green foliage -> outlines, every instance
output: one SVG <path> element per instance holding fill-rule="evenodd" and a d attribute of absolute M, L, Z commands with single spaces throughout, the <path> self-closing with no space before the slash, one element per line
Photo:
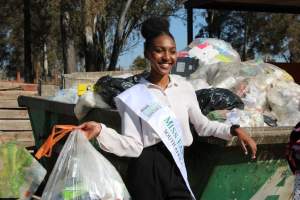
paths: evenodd
<path fill-rule="evenodd" d="M 287 32 L 288 30 L 287 40 L 289 41 L 287 49 L 288 48 L 290 52 L 289 59 L 291 62 L 295 62 L 299 63 L 300 61 L 300 16 L 298 16 L 292 15 L 288 17 L 290 18 L 287 23 L 289 22 Z"/>
<path fill-rule="evenodd" d="M 137 56 L 133 62 L 130 68 L 133 70 L 146 70 L 148 66 L 147 67 L 147 63 L 146 59 L 140 56 Z"/>
<path fill-rule="evenodd" d="M 20 187 L 24 184 L 25 178 L 26 169 L 30 166 L 33 160 L 32 156 L 24 149 L 19 147 L 14 143 L 8 143 L 0 145 L 0 160 L 1 164 L 0 175 L 1 179 L 0 184 L 0 197 L 18 197 L 20 194 Z"/>
<path fill-rule="evenodd" d="M 233 47 L 238 51 L 241 56 L 242 60 L 254 59 L 257 56 L 270 55 L 277 58 L 283 58 L 288 62 L 292 62 L 299 61 L 300 52 L 299 45 L 299 36 L 300 32 L 299 25 L 299 15 L 266 13 L 259 13 L 235 11 L 225 11 L 207 10 L 206 17 L 207 26 L 203 28 L 199 34 L 200 37 L 213 37 L 222 39 L 232 44 Z"/>
<path fill-rule="evenodd" d="M 23 14 L 23 1 L 12 0 L 10 1 L 0 1 L 0 68 L 2 68 L 13 71 L 16 71 L 17 68 L 21 68 L 23 61 Z"/>
<path fill-rule="evenodd" d="M 117 60 L 120 54 L 122 54 L 135 46 L 140 40 L 139 33 L 139 29 L 142 22 L 147 18 L 151 16 L 172 16 L 182 5 L 183 0 L 167 0 L 163 1 L 157 0 L 136 0 L 131 3 L 130 7 L 125 16 L 124 24 L 120 24 L 121 22 L 121 14 L 125 6 L 126 1 L 122 1 L 122 3 L 119 1 L 106 1 L 105 12 L 99 14 L 101 21 L 102 29 L 98 30 L 100 34 L 98 35 L 106 36 L 100 38 L 99 44 L 104 44 L 101 46 L 99 46 L 100 55 L 104 55 L 102 59 L 103 61 L 102 66 L 109 66 L 109 70 L 114 70 L 117 63 Z M 118 26 L 121 26 L 122 33 L 117 33 Z"/>
<path fill-rule="evenodd" d="M 64 28 L 61 22 L 62 13 L 66 12 L 70 15 L 69 25 L 67 28 L 67 37 L 72 40 L 75 49 L 76 59 L 77 63 L 84 63 L 87 71 L 90 65 L 94 65 L 93 70 L 107 70 L 110 65 L 112 70 L 117 66 L 117 62 L 120 55 L 125 53 L 136 46 L 140 40 L 139 29 L 142 21 L 151 16 L 172 16 L 182 5 L 183 0 L 167 0 L 163 1 L 155 0 L 134 0 L 125 14 L 123 23 L 121 23 L 121 14 L 127 1 L 109 0 L 53 0 L 49 1 L 45 0 L 30 0 L 31 24 L 31 36 L 32 62 L 36 72 L 42 73 L 46 54 L 49 68 L 49 72 L 53 69 L 62 71 L 64 62 L 63 51 L 68 46 L 62 38 L 62 29 Z M 12 77 L 16 77 L 16 70 L 24 72 L 24 20 L 23 5 L 24 1 L 14 0 L 0 1 L 0 68 L 6 68 Z M 116 30 L 121 30 L 118 36 Z M 88 30 L 90 30 L 90 35 L 88 35 Z M 46 53 L 44 48 L 46 46 Z"/>

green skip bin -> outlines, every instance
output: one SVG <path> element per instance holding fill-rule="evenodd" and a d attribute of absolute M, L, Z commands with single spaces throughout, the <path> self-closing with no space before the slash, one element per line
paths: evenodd
<path fill-rule="evenodd" d="M 214 138 L 206 138 L 194 136 L 194 141 L 191 147 L 187 148 L 185 157 L 190 184 L 194 193 L 199 200 L 287 200 L 291 199 L 294 181 L 294 177 L 291 173 L 285 160 L 285 147 L 289 137 L 292 127 L 279 127 L 275 128 L 267 127 L 259 127 L 257 128 L 247 128 L 248 131 L 258 144 L 257 160 L 252 161 L 249 155 L 244 155 L 242 150 L 236 139 L 227 142 Z M 27 107 L 29 114 L 37 149 L 41 146 L 51 132 L 52 127 L 57 124 L 70 124 L 77 125 L 85 121 L 92 120 L 101 122 L 112 128 L 120 131 L 121 127 L 120 118 L 116 110 L 112 110 L 96 108 L 91 110 L 83 120 L 78 121 L 74 114 L 74 104 L 63 103 L 49 100 L 45 98 L 38 97 L 20 96 L 18 100 L 19 106 Z M 126 173 L 128 158 L 121 158 L 111 154 L 99 150 L 116 168 L 120 173 L 126 184 Z M 39 161 L 47 170 L 47 174 L 50 174 L 59 153 L 63 145 L 64 140 L 55 146 L 51 158 L 43 158 Z M 39 191 L 41 193 L 44 187 L 41 187 Z M 45 179 L 44 184 L 46 183 L 47 179 Z"/>

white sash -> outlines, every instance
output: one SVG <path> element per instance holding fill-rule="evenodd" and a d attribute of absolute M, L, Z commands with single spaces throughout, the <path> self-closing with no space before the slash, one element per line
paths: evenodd
<path fill-rule="evenodd" d="M 194 195 L 191 189 L 188 181 L 186 168 L 184 158 L 184 147 L 182 139 L 182 131 L 177 120 L 175 114 L 167 106 L 163 106 L 159 104 L 154 97 L 148 90 L 145 85 L 141 84 L 137 84 L 119 95 L 115 99 L 116 104 L 120 112 L 121 104 L 125 105 L 152 127 L 154 131 L 158 134 L 164 144 L 170 152 L 177 166 L 178 167 L 187 187 L 192 195 L 193 199 L 195 199 Z"/>

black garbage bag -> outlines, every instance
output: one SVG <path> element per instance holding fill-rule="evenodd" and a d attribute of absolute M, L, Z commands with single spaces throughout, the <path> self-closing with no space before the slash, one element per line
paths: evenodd
<path fill-rule="evenodd" d="M 277 119 L 276 119 L 273 117 L 267 115 L 263 115 L 264 122 L 271 127 L 277 127 Z"/>
<path fill-rule="evenodd" d="M 100 77 L 94 86 L 94 91 L 100 95 L 106 103 L 110 105 L 112 108 L 116 108 L 115 102 L 114 102 L 113 98 L 121 93 L 127 89 L 137 84 L 142 77 L 146 77 L 148 74 L 148 72 L 143 72 L 143 73 L 131 76 L 127 78 L 116 78 L 109 76 Z"/>
<path fill-rule="evenodd" d="M 197 99 L 201 110 L 204 115 L 207 115 L 210 111 L 219 110 L 230 110 L 234 108 L 243 109 L 244 109 L 244 104 L 238 95 L 234 94 L 234 93 L 227 89 L 221 88 L 210 88 L 208 89 L 203 89 L 196 91 Z"/>

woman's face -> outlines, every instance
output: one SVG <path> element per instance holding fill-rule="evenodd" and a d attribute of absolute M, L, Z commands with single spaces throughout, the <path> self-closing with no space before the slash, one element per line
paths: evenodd
<path fill-rule="evenodd" d="M 146 50 L 145 55 L 147 59 L 151 62 L 151 69 L 152 73 L 154 73 L 160 76 L 163 76 L 168 75 L 171 70 L 173 65 L 175 64 L 177 59 L 176 50 L 176 45 L 174 41 L 170 36 L 166 35 L 162 35 L 153 39 L 152 43 L 148 50 Z"/>

